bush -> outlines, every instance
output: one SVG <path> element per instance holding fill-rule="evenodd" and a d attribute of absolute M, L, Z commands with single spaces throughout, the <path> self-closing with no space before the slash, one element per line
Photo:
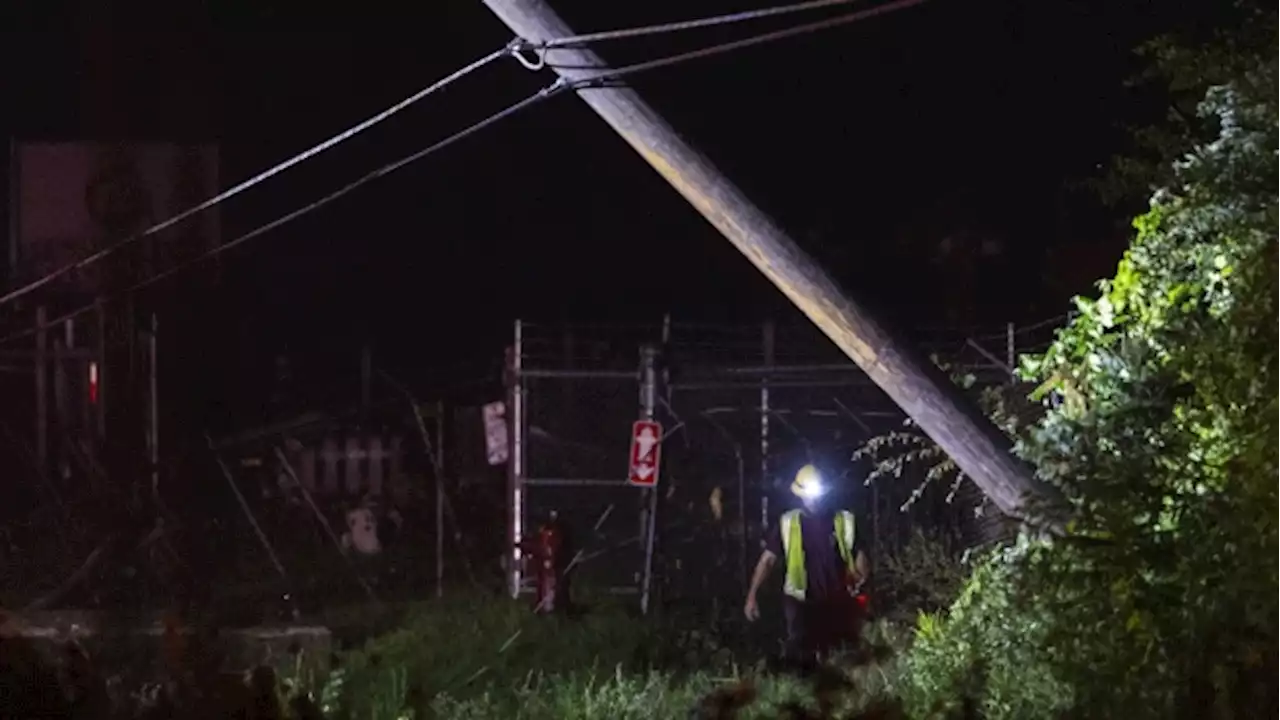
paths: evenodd
<path fill-rule="evenodd" d="M 994 551 L 976 565 L 961 594 L 945 616 L 939 613 L 921 613 L 917 625 L 914 644 L 901 662 L 902 681 L 895 687 L 910 718 L 953 717 L 974 705 L 982 717 L 999 718 L 1054 717 L 1074 704 L 1071 687 L 1057 678 L 1052 663 L 1041 653 L 1049 640 L 1050 616 L 1031 590 L 1019 582 L 1020 562 L 1037 549 L 1025 539 L 1010 547 Z"/>
<path fill-rule="evenodd" d="M 917 528 L 901 551 L 885 556 L 881 562 L 876 585 L 882 589 L 883 601 L 877 596 L 877 602 L 883 602 L 887 611 L 886 616 L 896 621 L 910 622 L 917 614 L 937 612 L 947 607 L 956 599 L 966 575 L 962 552 L 957 541 L 942 532 L 927 532 Z"/>
<path fill-rule="evenodd" d="M 1037 382 L 1048 412 L 1019 436 L 1017 451 L 1072 501 L 1076 516 L 1064 538 L 1026 537 L 984 559 L 947 615 L 922 619 L 901 690 L 916 717 L 945 716 L 968 700 L 990 718 L 1071 716 L 1168 717 L 1252 717 L 1275 712 L 1277 569 L 1272 554 L 1277 546 L 1277 321 L 1277 80 L 1274 36 L 1231 82 L 1208 88 L 1200 111 L 1217 132 L 1174 166 L 1172 184 L 1154 194 L 1149 211 L 1135 222 L 1137 237 L 1097 301 L 1078 300 L 1079 313 L 1044 356 L 1026 363 L 1023 374 Z"/>

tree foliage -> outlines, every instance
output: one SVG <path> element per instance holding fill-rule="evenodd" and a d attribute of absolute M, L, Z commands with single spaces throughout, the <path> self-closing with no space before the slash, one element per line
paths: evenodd
<path fill-rule="evenodd" d="M 1229 84 L 1244 73 L 1260 54 L 1274 50 L 1274 8 L 1247 0 L 1231 2 L 1215 8 L 1229 19 L 1218 27 L 1185 29 L 1179 34 L 1162 35 L 1143 44 L 1137 50 L 1137 56 L 1144 61 L 1143 70 L 1126 83 L 1134 93 L 1153 92 L 1164 99 L 1164 115 L 1159 122 L 1138 125 L 1130 128 L 1131 150 L 1114 158 L 1102 176 L 1086 184 L 1102 199 L 1112 205 L 1129 207 L 1131 202 L 1144 203 L 1155 190 L 1172 182 L 1175 164 L 1198 144 L 1211 141 L 1216 131 L 1202 122 L 1197 111 L 1207 88 Z M 1204 37 L 1197 42 L 1188 36 L 1193 33 Z"/>
<path fill-rule="evenodd" d="M 988 717 L 1250 717 L 1275 712 L 1277 581 L 1277 425 L 1277 129 L 1275 11 L 1264 22 L 1271 36 L 1261 53 L 1248 53 L 1237 43 L 1225 60 L 1219 44 L 1199 53 L 1177 47 L 1157 59 L 1184 87 L 1205 86 L 1197 116 L 1203 124 L 1186 137 L 1187 153 L 1168 165 L 1148 211 L 1135 221 L 1136 236 L 1113 278 L 1101 283 L 1098 298 L 1077 300 L 1079 312 L 1044 356 L 1024 361 L 1023 376 L 1035 382 L 1042 402 L 1053 392 L 1062 399 L 1018 435 L 1017 452 L 1070 499 L 1076 514 L 1065 538 L 1025 537 L 981 561 L 948 614 L 923 621 L 902 690 L 917 717 L 944 715 L 968 699 Z"/>
<path fill-rule="evenodd" d="M 864 480 L 864 484 L 902 478 L 908 468 L 916 467 L 923 471 L 922 477 L 900 508 L 904 513 L 932 488 L 943 487 L 947 488 L 946 503 L 952 502 L 968 478 L 950 456 L 927 436 L 912 419 L 906 418 L 901 429 L 872 436 L 854 450 L 851 461 L 869 461 L 871 468 Z M 1007 434 L 1014 437 L 1043 413 L 1040 403 L 1029 400 L 1028 391 L 1035 386 L 1024 383 L 1001 385 L 979 385 L 972 374 L 951 373 L 952 380 L 961 388 L 972 395 L 981 409 Z M 950 369 L 935 358 L 934 362 L 946 372 Z"/>

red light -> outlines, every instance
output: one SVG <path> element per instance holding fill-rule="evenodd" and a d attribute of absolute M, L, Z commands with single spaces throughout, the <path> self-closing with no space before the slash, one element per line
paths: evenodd
<path fill-rule="evenodd" d="M 90 403 L 96 405 L 98 401 L 99 380 L 98 367 L 96 362 L 90 362 L 88 374 L 88 391 Z"/>

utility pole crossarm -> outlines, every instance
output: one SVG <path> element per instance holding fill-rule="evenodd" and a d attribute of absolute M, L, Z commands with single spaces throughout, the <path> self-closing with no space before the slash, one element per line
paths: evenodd
<path fill-rule="evenodd" d="M 852 301 L 808 254 L 706 158 L 683 139 L 629 87 L 579 87 L 575 92 L 771 281 L 918 424 L 1005 513 L 1025 518 L 1029 501 L 1046 496 L 1046 490 L 1010 452 L 1007 438 L 934 366 L 896 338 L 864 308 Z M 522 39 L 537 47 L 546 42 L 576 34 L 542 0 L 484 0 L 485 5 Z M 610 70 L 600 57 L 588 49 L 559 47 L 545 50 L 545 64 L 567 81 L 586 81 Z"/>

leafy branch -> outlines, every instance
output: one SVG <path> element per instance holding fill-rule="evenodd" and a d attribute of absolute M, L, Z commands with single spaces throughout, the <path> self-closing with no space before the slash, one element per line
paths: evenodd
<path fill-rule="evenodd" d="M 968 478 L 958 465 L 908 417 L 903 423 L 903 429 L 894 430 L 871 437 L 854 451 L 850 460 L 870 462 L 872 466 L 863 483 L 867 485 L 890 478 L 899 479 L 911 468 L 921 468 L 923 477 L 900 507 L 900 511 L 906 512 L 923 497 L 928 488 L 946 485 L 945 503 L 951 504 Z M 1006 434 L 1015 439 L 1043 413 L 1043 404 L 1030 398 L 1030 386 L 1023 384 L 1008 384 L 979 387 L 974 375 L 951 372 L 947 365 L 934 358 L 935 364 L 949 374 L 957 385 L 973 394 L 979 406 Z"/>

